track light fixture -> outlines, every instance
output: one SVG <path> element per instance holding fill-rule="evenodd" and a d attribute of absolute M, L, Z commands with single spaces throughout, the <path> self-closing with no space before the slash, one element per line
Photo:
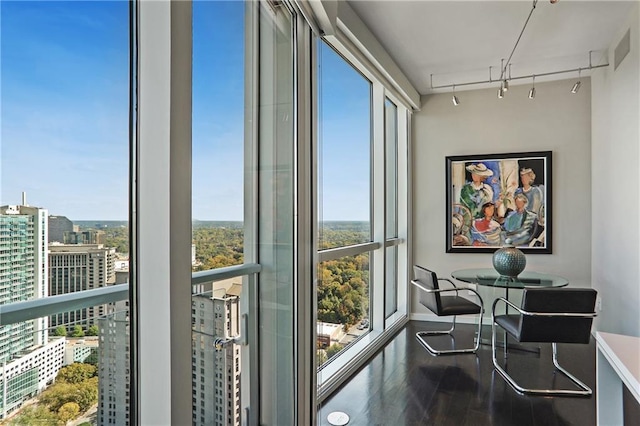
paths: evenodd
<path fill-rule="evenodd" d="M 535 75 L 533 75 L 532 86 L 529 92 L 528 97 L 530 99 L 534 99 L 536 94 L 535 83 Z"/>
<path fill-rule="evenodd" d="M 459 100 L 455 94 L 455 85 L 453 85 L 453 89 L 452 102 L 454 106 L 458 106 L 460 104 Z"/>
<path fill-rule="evenodd" d="M 511 60 L 518 46 L 524 32 L 536 7 L 538 0 L 532 0 L 531 9 L 507 60 L 501 58 L 500 73 L 499 78 L 494 78 L 492 74 L 492 66 L 489 66 L 489 76 L 488 80 L 478 80 L 452 84 L 433 85 L 433 74 L 430 75 L 430 86 L 431 90 L 449 88 L 453 86 L 464 86 L 483 85 L 497 83 L 501 83 L 496 96 L 500 99 L 504 98 L 505 92 L 509 90 L 510 81 L 524 79 L 539 77 L 544 77 L 578 71 L 579 75 L 579 79 L 573 86 L 571 90 L 573 94 L 577 93 L 581 85 L 580 74 L 582 69 L 591 70 L 604 67 L 608 67 L 610 63 L 603 63 L 596 65 L 592 65 L 592 51 L 589 51 L 589 65 L 578 68 L 566 69 L 561 69 L 543 73 L 539 72 L 535 74 L 511 76 Z M 528 95 L 530 99 L 535 99 L 535 85 L 532 85 Z M 459 103 L 454 93 L 452 100 L 456 106 Z M 556 3 L 560 0 L 550 0 L 551 4 Z"/>
<path fill-rule="evenodd" d="M 578 80 L 573 86 L 570 92 L 573 94 L 575 94 L 579 91 L 581 84 L 580 76 L 581 74 L 581 69 L 579 69 L 578 72 Z"/>
<path fill-rule="evenodd" d="M 509 74 L 508 79 L 505 75 L 505 77 L 502 82 L 502 84 L 503 92 L 507 92 L 509 89 L 509 79 L 511 79 L 511 64 L 508 64 Z"/>

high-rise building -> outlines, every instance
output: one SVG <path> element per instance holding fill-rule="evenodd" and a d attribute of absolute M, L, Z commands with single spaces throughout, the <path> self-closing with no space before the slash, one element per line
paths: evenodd
<path fill-rule="evenodd" d="M 236 278 L 217 282 L 213 284 L 213 292 L 206 292 L 192 295 L 192 322 L 193 326 L 192 341 L 192 400 L 193 404 L 192 425 L 240 425 L 240 346 L 234 343 L 229 343 L 216 349 L 216 338 L 232 338 L 240 333 L 239 314 L 239 297 L 243 288 Z"/>
<path fill-rule="evenodd" d="M 25 206 L 1 206 L 0 211 L 0 305 L 48 297 L 48 260 L 47 256 L 48 232 L 47 209 Z M 0 361 L 9 359 L 16 353 L 31 346 L 45 344 L 47 340 L 48 318 L 42 318 L 37 320 L 0 327 Z"/>
<path fill-rule="evenodd" d="M 105 232 L 98 230 L 88 230 L 84 231 L 64 231 L 63 242 L 65 244 L 104 244 L 105 238 Z"/>
<path fill-rule="evenodd" d="M 46 209 L 22 205 L 0 206 L 0 305 L 48 297 L 48 215 Z M 0 326 L 0 419 L 19 408 L 24 400 L 42 390 L 47 384 L 52 382 L 62 364 L 64 352 L 64 339 L 48 339 L 48 318 L 44 318 Z"/>
<path fill-rule="evenodd" d="M 192 297 L 192 321 L 193 325 L 192 342 L 192 425 L 240 426 L 240 388 L 241 360 L 240 345 L 231 342 L 216 349 L 216 338 L 230 338 L 240 334 L 239 313 L 239 298 L 243 287 L 238 278 L 234 278 L 207 285 L 194 286 L 194 293 Z M 98 360 L 99 396 L 97 419 L 98 426 L 104 426 L 116 424 L 126 426 L 130 424 L 130 353 L 129 338 L 130 334 L 128 301 L 108 305 L 107 314 L 98 320 L 99 334 Z"/>
<path fill-rule="evenodd" d="M 64 242 L 64 236 L 65 232 L 72 232 L 74 229 L 73 224 L 71 220 L 64 216 L 56 216 L 50 215 L 48 218 L 48 242 Z"/>
<path fill-rule="evenodd" d="M 130 340 L 129 313 L 128 300 L 109 304 L 107 315 L 97 320 L 99 331 L 98 364 L 98 397 L 97 420 L 98 426 L 115 425 L 127 426 L 131 424 L 130 417 Z"/>
<path fill-rule="evenodd" d="M 77 292 L 107 286 L 115 283 L 115 272 L 114 268 L 115 256 L 115 248 L 107 248 L 100 244 L 50 244 L 49 249 L 49 292 L 50 296 Z M 106 313 L 106 305 L 97 305 L 70 312 L 60 313 L 50 317 L 50 323 L 52 328 L 62 325 L 66 326 L 69 333 L 77 324 L 86 329 L 95 323 L 95 319 L 102 316 Z"/>

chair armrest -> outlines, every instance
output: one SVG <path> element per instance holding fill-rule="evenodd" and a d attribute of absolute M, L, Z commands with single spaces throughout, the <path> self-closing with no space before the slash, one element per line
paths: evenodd
<path fill-rule="evenodd" d="M 411 280 L 412 284 L 417 287 L 421 290 L 427 293 L 433 293 L 452 292 L 456 292 L 456 293 L 460 290 L 456 288 L 442 289 L 430 289 L 426 287 L 423 286 L 420 282 L 415 280 Z"/>
<path fill-rule="evenodd" d="M 447 278 L 442 278 L 438 277 L 437 280 L 440 281 L 446 281 L 450 283 L 454 288 L 458 288 L 457 286 L 451 279 Z"/>
<path fill-rule="evenodd" d="M 553 312 L 534 312 L 526 311 L 515 305 L 509 301 L 501 297 L 496 299 L 493 303 L 492 308 L 492 321 L 495 317 L 495 313 L 496 307 L 499 302 L 503 302 L 510 307 L 516 310 L 519 314 L 523 315 L 539 317 L 563 317 L 586 318 L 593 318 L 597 316 L 597 312 L 587 313 L 575 313 Z"/>
<path fill-rule="evenodd" d="M 476 290 L 469 288 L 457 288 L 454 283 L 454 288 L 440 289 L 430 289 L 425 287 L 419 282 L 415 280 L 411 280 L 412 284 L 417 287 L 421 290 L 427 293 L 434 293 L 455 292 L 458 297 L 458 292 L 463 290 L 467 290 L 473 293 L 479 300 L 481 309 L 484 314 L 484 305 L 483 300 L 480 295 Z M 448 279 L 442 279 L 448 281 Z"/>
<path fill-rule="evenodd" d="M 495 299 L 492 305 L 491 314 L 492 318 L 492 322 L 495 322 L 495 314 L 496 308 L 499 302 L 502 302 L 516 310 L 521 314 L 525 312 L 517 306 L 513 304 L 513 303 L 502 297 L 500 297 Z"/>

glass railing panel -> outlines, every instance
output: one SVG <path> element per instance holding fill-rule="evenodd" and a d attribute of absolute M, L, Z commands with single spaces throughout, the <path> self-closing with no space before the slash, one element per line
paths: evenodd
<path fill-rule="evenodd" d="M 31 424 L 74 420 L 76 423 L 129 425 L 130 421 L 130 336 L 128 302 L 128 283 L 119 285 L 39 300 L 3 305 L 0 334 L 4 343 L 0 348 L 5 354 L 0 365 L 0 378 L 7 377 L 7 394 L 2 393 L 3 384 L 0 380 L 0 414 L 12 424 Z M 241 325 L 241 304 L 244 282 L 248 282 L 247 287 L 256 285 L 255 274 L 261 270 L 258 264 L 246 264 L 233 267 L 195 273 L 192 278 L 192 377 L 193 424 L 241 425 L 241 383 L 243 347 L 251 329 L 255 336 L 255 329 L 248 319 Z M 64 366 L 76 363 L 96 365 L 93 387 L 82 387 L 82 402 L 68 397 L 69 386 L 52 387 L 60 381 L 58 374 Z M 54 327 L 38 328 L 38 324 L 51 323 L 54 318 L 76 318 L 71 322 L 58 322 Z M 33 318 L 43 310 L 51 314 L 45 317 Z M 98 304 L 89 302 L 96 300 L 106 301 Z M 248 364 L 243 371 L 250 375 Z M 74 366 L 73 371 L 85 368 Z M 247 289 L 245 294 L 256 294 Z"/>
<path fill-rule="evenodd" d="M 384 284 L 385 294 L 385 319 L 387 319 L 397 311 L 398 305 L 397 295 L 398 289 L 398 246 L 392 246 L 390 247 L 386 247 L 386 253 L 385 260 L 386 264 L 385 269 L 385 280 Z"/>
<path fill-rule="evenodd" d="M 195 291 L 192 295 L 192 421 L 192 425 L 240 425 L 241 420 L 240 377 L 242 371 L 241 360 L 241 346 L 240 301 L 243 284 L 243 277 L 236 277 L 219 281 L 193 286 Z"/>
<path fill-rule="evenodd" d="M 0 368 L 0 412 L 5 424 L 13 425 L 36 424 L 84 424 L 97 425 L 114 424 L 126 426 L 130 424 L 130 330 L 128 304 L 126 300 L 96 306 L 85 306 L 83 310 L 104 311 L 103 315 L 90 317 L 78 322 L 60 323 L 56 326 L 34 331 L 32 323 L 47 322 L 50 318 L 44 317 L 3 326 L 2 333 L 9 329 L 18 331 L 16 338 L 35 342 L 30 346 L 18 345 L 2 345 L 8 352 L 3 353 Z"/>

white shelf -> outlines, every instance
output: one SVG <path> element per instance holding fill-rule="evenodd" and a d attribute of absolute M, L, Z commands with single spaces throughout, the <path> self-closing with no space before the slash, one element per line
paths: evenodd
<path fill-rule="evenodd" d="M 602 332 L 596 332 L 595 336 L 598 350 L 596 363 L 597 373 L 597 417 L 599 425 L 622 424 L 623 419 L 622 402 L 622 391 L 621 382 L 625 385 L 636 400 L 640 403 L 640 338 L 636 337 Z"/>

